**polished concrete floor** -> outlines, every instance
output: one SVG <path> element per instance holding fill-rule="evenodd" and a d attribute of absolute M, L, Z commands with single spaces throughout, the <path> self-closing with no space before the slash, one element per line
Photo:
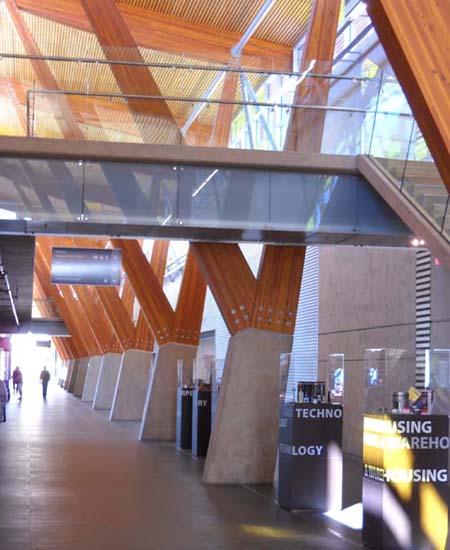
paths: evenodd
<path fill-rule="evenodd" d="M 258 487 L 221 487 L 205 486 L 201 481 L 202 461 L 193 459 L 188 453 L 177 451 L 172 444 L 137 442 L 138 424 L 110 422 L 105 413 L 100 413 L 61 389 L 50 385 L 48 399 L 45 403 L 39 393 L 39 387 L 25 388 L 23 402 L 12 396 L 7 408 L 8 418 L 6 424 L 0 424 L 0 550 L 55 550 L 274 549 L 331 550 L 361 548 L 360 534 L 318 514 L 288 512 L 277 507 L 268 492 Z"/>

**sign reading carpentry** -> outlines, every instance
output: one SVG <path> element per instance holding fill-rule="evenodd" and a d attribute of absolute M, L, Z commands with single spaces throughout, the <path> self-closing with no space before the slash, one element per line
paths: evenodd
<path fill-rule="evenodd" d="M 52 252 L 51 281 L 54 284 L 89 285 L 102 286 L 120 286 L 121 264 L 121 250 L 111 249 L 71 248 L 53 247 Z"/>

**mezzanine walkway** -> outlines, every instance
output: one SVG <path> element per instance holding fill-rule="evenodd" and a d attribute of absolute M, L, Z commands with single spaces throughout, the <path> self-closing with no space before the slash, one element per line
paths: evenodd
<path fill-rule="evenodd" d="M 331 550 L 361 548 L 359 534 L 313 514 L 292 514 L 277 507 L 272 500 L 257 488 L 204 486 L 200 479 L 202 461 L 192 459 L 189 454 L 177 451 L 171 444 L 137 442 L 137 425 L 133 423 L 113 423 L 108 421 L 106 415 L 93 410 L 86 404 L 51 384 L 47 403 L 42 401 L 38 386 L 26 388 L 21 405 L 13 395 L 8 406 L 8 422 L 0 425 L 0 550 L 65 550 L 228 549 L 322 549 Z"/>

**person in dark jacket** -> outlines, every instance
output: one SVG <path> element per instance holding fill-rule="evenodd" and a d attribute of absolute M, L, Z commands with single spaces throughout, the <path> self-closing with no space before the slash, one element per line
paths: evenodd
<path fill-rule="evenodd" d="M 23 399 L 22 398 L 23 377 L 19 367 L 17 366 L 13 372 L 13 385 L 14 391 L 19 393 L 19 400 Z"/>
<path fill-rule="evenodd" d="M 42 385 L 43 397 L 45 400 L 47 396 L 47 391 L 48 383 L 51 377 L 49 372 L 47 370 L 45 365 L 42 371 L 41 370 L 40 379 Z"/>

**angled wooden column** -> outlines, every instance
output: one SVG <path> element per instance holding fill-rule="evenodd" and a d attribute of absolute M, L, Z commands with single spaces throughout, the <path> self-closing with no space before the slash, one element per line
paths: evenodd
<path fill-rule="evenodd" d="M 206 291 L 206 283 L 190 245 L 187 256 L 174 318 L 171 335 L 171 341 L 197 346 L 200 338 L 200 329 L 202 321 Z"/>
<path fill-rule="evenodd" d="M 116 288 L 115 287 L 96 287 L 96 291 L 100 301 L 110 321 L 114 331 L 123 351 L 133 348 L 135 337 L 135 328 L 127 311 L 123 302 L 120 298 Z"/>
<path fill-rule="evenodd" d="M 87 356 L 95 355 L 98 351 L 98 346 L 90 326 L 86 320 L 84 311 L 80 303 L 72 286 L 68 285 L 52 285 L 52 295 L 65 320 L 64 312 L 72 318 L 74 331 L 69 326 L 72 336 L 76 331 L 83 343 Z M 40 237 L 37 244 L 36 249 L 37 256 L 41 258 L 46 271 L 46 277 L 50 282 L 51 264 L 51 239 Z"/>
<path fill-rule="evenodd" d="M 304 247 L 266 246 L 263 251 L 258 275 L 255 279 L 239 247 L 235 245 L 204 243 L 193 243 L 192 247 L 207 282 L 214 296 L 232 336 L 229 342 L 217 408 L 215 424 L 209 446 L 203 480 L 208 483 L 268 483 L 272 480 L 275 463 L 278 433 L 279 383 L 280 354 L 291 351 L 305 252 Z"/>
<path fill-rule="evenodd" d="M 71 334 L 77 353 L 76 357 L 84 357 L 88 355 L 88 352 L 84 343 L 77 320 L 75 316 L 75 312 L 70 309 L 69 303 L 64 301 L 63 294 L 56 285 L 51 285 L 51 295 L 60 310 L 62 317 Z M 50 285 L 50 270 L 45 258 L 40 249 L 40 246 L 37 246 L 35 256 L 35 274 L 42 281 L 47 281 Z"/>
<path fill-rule="evenodd" d="M 210 146 L 215 147 L 228 147 L 229 140 L 231 132 L 231 126 L 235 105 L 231 104 L 220 104 L 218 108 L 216 117 L 214 122 L 213 129 L 210 141 Z M 236 99 L 239 77 L 238 73 L 227 72 L 224 77 L 221 100 L 229 101 L 233 101 Z"/>
<path fill-rule="evenodd" d="M 367 0 L 367 10 L 377 32 L 378 36 L 405 94 L 444 182 L 450 193 L 450 94 L 450 65 L 449 61 L 450 41 L 450 0 Z"/>
<path fill-rule="evenodd" d="M 168 252 L 170 241 L 158 240 L 154 242 L 150 264 L 151 267 L 160 284 L 161 288 L 163 287 L 164 278 L 167 262 Z M 153 352 L 154 344 L 154 340 L 151 329 L 141 308 L 139 313 L 138 320 L 136 327 L 136 331 L 135 348 Z"/>
<path fill-rule="evenodd" d="M 306 71 L 312 62 L 314 62 L 311 72 L 319 74 L 330 74 L 333 60 L 340 9 L 341 0 L 314 0 L 300 66 L 300 71 Z M 326 111 L 320 110 L 292 109 L 286 137 L 285 150 L 307 152 L 320 152 Z M 298 85 L 295 92 L 293 105 L 310 105 L 327 106 L 328 94 L 331 81 L 327 79 L 320 79 L 306 76 L 303 82 Z"/>
<path fill-rule="evenodd" d="M 143 62 L 144 60 L 114 0 L 81 0 L 88 19 L 100 43 L 106 58 L 110 60 L 123 60 L 139 62 Z M 166 143 L 178 143 L 182 141 L 181 134 L 170 110 L 164 100 L 147 100 L 128 98 L 127 103 L 143 138 L 144 142 L 154 142 L 155 138 L 153 125 L 157 124 L 159 133 L 163 132 L 167 137 Z M 148 68 L 141 66 L 111 65 L 111 69 L 123 94 L 158 96 L 162 95 Z M 148 121 L 154 117 L 153 123 L 149 128 Z"/>
<path fill-rule="evenodd" d="M 122 250 L 122 263 L 147 321 L 152 328 L 155 339 L 159 345 L 166 343 L 169 339 L 174 316 L 173 310 L 164 293 L 159 281 L 137 241 L 122 239 L 115 239 L 112 241 L 114 246 Z"/>
<path fill-rule="evenodd" d="M 256 280 L 238 244 L 202 243 L 191 243 L 191 248 L 202 271 L 204 277 L 217 303 L 229 331 L 232 335 L 243 329 L 250 326 L 250 318 L 256 293 Z"/>
<path fill-rule="evenodd" d="M 259 269 L 257 287 L 251 320 L 251 327 L 279 332 L 292 335 L 294 331 L 301 283 L 306 251 L 306 247 L 282 246 L 269 245 L 264 247 Z"/>
<path fill-rule="evenodd" d="M 122 292 L 121 299 L 131 319 L 133 319 L 134 311 L 134 307 L 135 297 L 133 289 L 128 277 L 127 277 L 124 284 Z"/>

